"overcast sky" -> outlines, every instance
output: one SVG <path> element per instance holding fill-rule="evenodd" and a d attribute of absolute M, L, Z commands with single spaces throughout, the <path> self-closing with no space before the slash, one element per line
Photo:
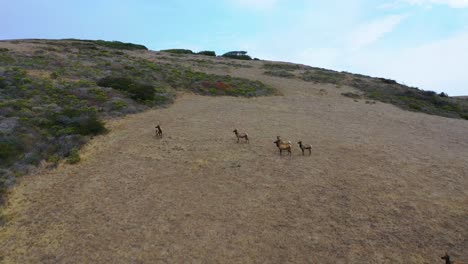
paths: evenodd
<path fill-rule="evenodd" d="M 45 38 L 71 38 L 117 40 L 142 44 L 153 50 L 172 48 L 186 48 L 195 50 L 215 50 L 218 54 L 233 50 L 247 50 L 251 56 L 264 59 L 294 62 L 337 70 L 395 79 L 400 82 L 427 90 L 442 91 L 452 95 L 468 95 L 468 0 L 330 0 L 326 1 L 310 0 L 210 0 L 203 1 L 161 0 L 135 0 L 131 1 L 115 0 L 0 0 L 0 39 Z"/>

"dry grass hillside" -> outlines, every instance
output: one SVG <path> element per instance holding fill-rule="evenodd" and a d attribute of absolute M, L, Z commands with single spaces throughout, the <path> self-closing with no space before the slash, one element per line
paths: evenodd
<path fill-rule="evenodd" d="M 208 92 L 191 83 L 193 90 L 166 88 L 175 102 L 162 107 L 140 103 L 121 95 L 117 97 L 135 110 L 124 114 L 104 110 L 108 133 L 93 137 L 79 152 L 80 161 L 74 165 L 59 161 L 56 168 L 22 177 L 10 190 L 4 212 L 4 224 L 0 228 L 0 263 L 392 263 L 444 263 L 440 258 L 447 250 L 454 261 L 468 261 L 468 121 L 405 110 L 403 105 L 384 103 L 365 94 L 374 80 L 362 79 L 369 85 L 350 87 L 356 80 L 349 74 L 334 78 L 300 66 L 285 77 L 266 74 L 264 61 L 242 61 L 126 49 L 125 56 L 156 64 L 176 65 L 212 76 L 224 76 L 253 81 L 261 89 L 273 89 L 269 96 L 206 96 Z M 278 135 L 293 142 L 293 156 L 280 155 L 273 142 Z M 19 52 L 30 52 L 38 43 L 0 43 L 0 47 Z M 249 132 L 250 144 L 236 143 L 233 128 Z M 303 157 L 296 143 L 300 140 L 312 145 L 312 155 Z M 154 136 L 154 126 L 160 123 L 165 136 L 160 140 Z M 28 74 L 51 74 L 29 70 Z M 63 73 L 63 79 L 72 78 Z"/>

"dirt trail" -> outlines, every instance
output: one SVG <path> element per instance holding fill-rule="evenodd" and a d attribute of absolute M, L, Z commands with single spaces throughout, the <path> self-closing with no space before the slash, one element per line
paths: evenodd
<path fill-rule="evenodd" d="M 50 173 L 24 178 L 11 194 L 7 214 L 9 221 L 0 231 L 0 262 L 9 263 L 439 263 L 441 254 L 447 250 L 458 260 L 468 261 L 468 122 L 402 111 L 392 106 L 379 103 L 372 105 L 354 101 L 339 94 L 346 89 L 262 76 L 263 81 L 280 88 L 285 96 L 255 98 L 207 97 L 183 95 L 168 109 L 154 110 L 110 122 L 111 133 L 94 139 L 83 151 L 83 161 L 75 166 L 65 165 Z M 278 134 L 294 143 L 293 157 L 280 157 L 273 142 Z M 236 144 L 233 128 L 249 132 L 251 144 Z M 299 139 L 313 145 L 312 156 L 302 157 L 296 143 Z M 259 76 L 250 69 L 242 69 L 230 74 L 246 77 Z M 165 134 L 163 139 L 155 139 L 153 127 L 160 122 Z"/>

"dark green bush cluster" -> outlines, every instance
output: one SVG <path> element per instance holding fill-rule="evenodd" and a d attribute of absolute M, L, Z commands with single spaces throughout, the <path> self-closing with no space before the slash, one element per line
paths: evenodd
<path fill-rule="evenodd" d="M 182 54 L 197 55 L 212 56 L 216 57 L 216 53 L 213 51 L 201 51 L 196 53 L 191 50 L 187 49 L 166 49 L 160 51 L 163 52 L 174 54 Z"/>
<path fill-rule="evenodd" d="M 67 158 L 67 163 L 71 164 L 75 164 L 81 161 L 81 157 L 80 156 L 77 148 L 73 148 L 70 152 L 69 156 Z"/>
<path fill-rule="evenodd" d="M 165 50 L 161 50 L 161 52 L 165 52 L 175 54 L 194 54 L 193 51 L 192 51 L 188 49 L 167 49 Z"/>
<path fill-rule="evenodd" d="M 21 143 L 17 141 L 18 140 L 11 136 L 8 136 L 0 135 L 0 166 L 6 166 L 11 165 L 11 163 L 17 160 L 22 152 L 22 147 Z"/>
<path fill-rule="evenodd" d="M 129 43 L 122 42 L 118 41 L 114 41 L 94 40 L 88 40 L 68 39 L 77 42 L 85 42 L 95 44 L 99 46 L 100 46 L 113 49 L 130 50 L 149 50 L 144 45 Z M 87 46 L 90 47 L 92 46 Z"/>
<path fill-rule="evenodd" d="M 196 54 L 198 55 L 211 56 L 215 57 L 216 55 L 217 54 L 213 51 L 201 51 Z"/>
<path fill-rule="evenodd" d="M 245 60 L 252 60 L 252 59 L 249 55 L 248 56 L 246 51 L 231 51 L 222 55 L 222 57 L 230 58 L 234 59 Z"/>
<path fill-rule="evenodd" d="M 151 85 L 136 82 L 136 81 L 128 77 L 112 76 L 108 76 L 98 81 L 97 84 L 102 87 L 111 87 L 115 89 L 127 92 L 130 96 L 133 99 L 141 101 L 150 101 L 154 99 L 155 95 L 155 88 Z"/>

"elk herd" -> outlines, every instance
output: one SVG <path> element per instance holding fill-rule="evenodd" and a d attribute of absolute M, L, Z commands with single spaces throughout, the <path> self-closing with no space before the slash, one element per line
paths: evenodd
<path fill-rule="evenodd" d="M 278 135 L 276 141 L 273 142 L 279 150 L 281 156 L 283 151 L 287 151 L 289 156 L 293 155 L 292 154 L 292 141 L 285 141 Z M 250 143 L 248 134 L 245 132 L 240 132 L 235 128 L 232 132 L 234 133 L 237 139 L 238 144 L 242 138 L 246 143 Z M 306 150 L 307 150 L 310 156 L 311 154 L 312 146 L 309 144 L 305 144 L 301 141 L 298 141 L 297 143 L 302 152 L 303 156 Z M 463 264 L 461 263 L 452 261 L 447 253 L 440 258 L 445 261 L 446 264 Z M 155 128 L 155 134 L 157 138 L 162 138 L 163 134 L 162 130 L 159 124 Z"/>
<path fill-rule="evenodd" d="M 292 145 L 291 141 L 283 141 L 280 136 L 277 136 L 277 140 L 273 142 L 277 147 L 279 151 L 281 157 L 283 151 L 287 151 L 289 156 L 293 155 L 292 154 Z M 239 141 L 243 139 L 246 143 L 250 143 L 248 133 L 244 132 L 240 132 L 236 129 L 235 128 L 232 132 L 234 133 L 237 139 L 237 143 L 241 142 Z M 307 150 L 309 154 L 310 157 L 311 153 L 312 147 L 310 144 L 305 144 L 301 141 L 298 141 L 297 143 L 302 152 L 302 155 L 305 155 L 305 151 Z M 162 138 L 163 135 L 162 130 L 160 125 L 158 124 L 155 128 L 155 133 L 156 137 L 161 138 Z"/>

